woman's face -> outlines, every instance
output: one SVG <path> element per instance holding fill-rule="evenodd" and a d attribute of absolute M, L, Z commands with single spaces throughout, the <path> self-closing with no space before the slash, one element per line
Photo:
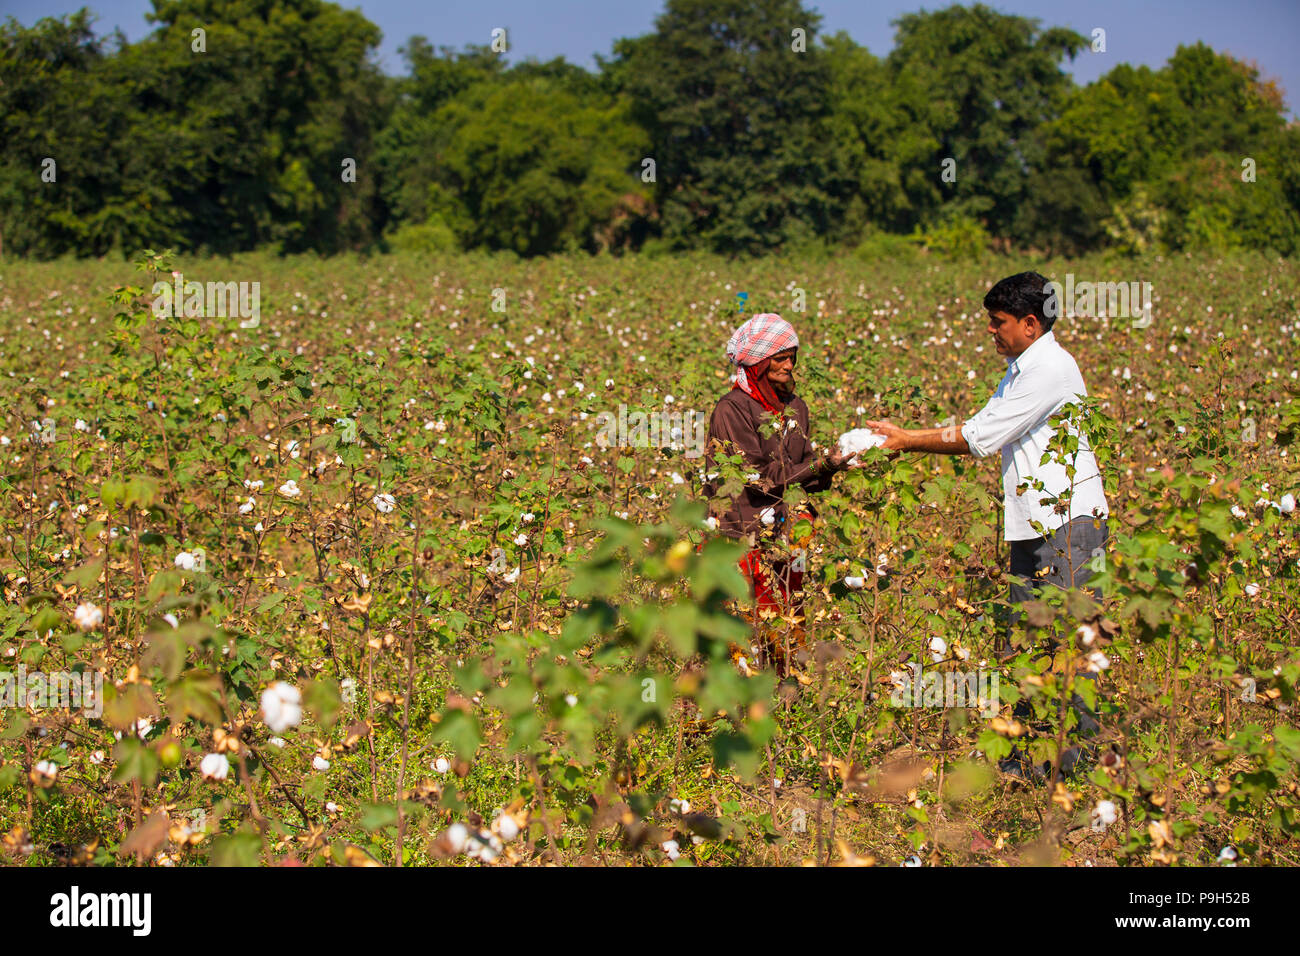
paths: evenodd
<path fill-rule="evenodd" d="M 790 391 L 793 383 L 793 373 L 797 360 L 797 349 L 787 349 L 771 357 L 767 373 L 767 378 L 772 385 L 784 391 Z"/>

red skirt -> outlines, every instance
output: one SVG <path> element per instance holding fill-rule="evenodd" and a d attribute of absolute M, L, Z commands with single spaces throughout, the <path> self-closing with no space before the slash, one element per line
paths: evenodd
<path fill-rule="evenodd" d="M 774 564 L 770 569 L 763 566 L 763 549 L 755 548 L 744 555 L 739 563 L 740 570 L 750 583 L 758 611 L 769 610 L 779 616 L 801 607 L 803 571 L 791 570 L 789 562 L 783 560 Z"/>

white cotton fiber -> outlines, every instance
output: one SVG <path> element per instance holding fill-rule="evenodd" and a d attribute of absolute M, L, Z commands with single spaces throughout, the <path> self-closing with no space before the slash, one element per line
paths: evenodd
<path fill-rule="evenodd" d="M 861 428 L 848 431 L 838 438 L 838 446 L 841 454 L 852 456 L 862 451 L 882 445 L 886 440 L 885 436 L 866 428 Z"/>

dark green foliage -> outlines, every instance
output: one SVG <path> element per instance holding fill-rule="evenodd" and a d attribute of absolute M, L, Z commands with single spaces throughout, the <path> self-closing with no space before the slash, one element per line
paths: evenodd
<path fill-rule="evenodd" d="M 657 167 L 656 199 L 661 211 L 663 235 L 674 248 L 697 245 L 724 253 L 759 252 L 827 233 L 835 216 L 832 197 L 839 184 L 834 150 L 827 133 L 831 73 L 828 55 L 813 43 L 820 17 L 804 9 L 798 0 L 670 0 L 652 35 L 616 44 L 617 61 L 610 65 L 620 89 L 632 98 L 634 114 L 648 130 Z M 793 51 L 795 28 L 804 30 L 805 52 Z"/>
<path fill-rule="evenodd" d="M 320 0 L 154 0 L 154 32 L 137 43 L 94 37 L 89 10 L 24 28 L 11 18 L 0 29 L 0 250 L 24 256 L 131 254 L 152 245 L 223 254 L 259 248 L 327 253 L 388 247 L 430 253 L 470 247 L 535 255 L 567 250 L 701 249 L 741 256 L 775 250 L 804 256 L 839 245 L 949 256 L 957 231 L 963 256 L 986 244 L 1070 255 L 1105 246 L 1121 250 L 1255 248 L 1290 256 L 1300 249 L 1300 129 L 1287 123 L 1282 93 L 1253 67 L 1200 43 L 1180 48 L 1161 70 L 1121 64 L 1087 87 L 1076 87 L 1061 65 L 1088 52 L 1080 34 L 978 4 L 903 15 L 892 52 L 880 59 L 845 34 L 819 37 L 820 16 L 798 0 L 668 0 L 651 33 L 618 40 L 594 73 L 561 59 L 513 64 L 487 46 L 435 47 L 419 35 L 405 43 L 406 76 L 386 77 L 373 61 L 380 31 L 359 12 Z"/>

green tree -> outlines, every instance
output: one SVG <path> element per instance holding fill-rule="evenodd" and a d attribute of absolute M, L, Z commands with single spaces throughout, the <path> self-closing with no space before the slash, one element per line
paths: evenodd
<path fill-rule="evenodd" d="M 893 84 L 885 62 L 841 32 L 825 39 L 826 56 L 831 70 L 830 97 L 831 111 L 827 124 L 836 146 L 838 163 L 852 181 L 849 199 L 842 209 L 841 231 L 851 237 L 876 228 L 905 233 L 918 223 L 918 214 L 911 198 L 921 184 L 913 179 L 939 145 L 927 129 L 910 121 L 909 111 Z M 911 179 L 914 189 L 910 192 L 904 185 Z"/>
<path fill-rule="evenodd" d="M 909 135 L 930 147 L 928 151 L 908 149 L 904 184 L 914 209 L 928 219 L 944 204 L 948 212 L 983 217 L 993 235 L 1011 236 L 1016 214 L 1030 194 L 1026 172 L 1043 164 L 1042 148 L 1032 133 L 1041 124 L 1056 117 L 1073 84 L 1061 67 L 1062 58 L 1072 56 L 1087 43 L 1081 35 L 1064 28 L 1041 29 L 1037 20 L 998 13 L 980 3 L 968 8 L 954 5 L 943 10 L 905 15 L 898 20 L 896 43 L 887 60 L 891 82 L 914 130 Z M 954 159 L 955 182 L 940 179 L 944 161 Z"/>
<path fill-rule="evenodd" d="M 448 223 L 462 245 L 512 250 L 527 256 L 574 248 L 593 250 L 601 244 L 598 232 L 626 205 L 637 206 L 646 193 L 633 169 L 647 147 L 643 132 L 627 118 L 626 104 L 611 98 L 586 102 L 559 81 L 540 77 L 477 86 L 446 104 L 435 116 L 438 178 L 430 190 L 430 215 Z"/>
<path fill-rule="evenodd" d="M 160 28 L 131 50 L 134 74 L 157 64 L 147 96 L 156 94 L 167 111 L 178 151 L 187 157 L 185 187 L 174 199 L 203 225 L 201 236 L 190 232 L 191 244 L 203 244 L 219 251 L 272 243 L 287 251 L 313 248 L 324 251 L 365 244 L 375 228 L 377 190 L 371 143 L 386 109 L 384 80 L 370 56 L 380 41 L 380 31 L 356 10 L 346 10 L 322 0 L 155 0 L 152 18 Z M 192 30 L 204 29 L 206 52 L 193 51 Z M 356 182 L 343 181 L 344 160 L 356 161 Z"/>
<path fill-rule="evenodd" d="M 1294 129 L 1286 126 L 1283 101 L 1275 85 L 1262 81 L 1255 68 L 1198 44 L 1180 48 L 1160 71 L 1120 65 L 1095 82 L 1073 93 L 1059 117 L 1038 130 L 1046 158 L 1044 175 L 1054 168 L 1079 170 L 1058 178 L 1067 188 L 1053 202 L 1080 195 L 1079 215 L 1094 219 L 1091 185 L 1111 212 L 1103 225 L 1122 246 L 1136 250 L 1151 240 L 1138 220 L 1158 223 L 1158 242 L 1177 248 L 1268 248 L 1288 255 L 1300 247 L 1300 210 L 1295 201 L 1299 186 Z M 1045 192 L 1039 186 L 1024 215 L 1032 218 Z M 1243 160 L 1252 160 L 1255 182 L 1243 180 Z M 1035 236 L 1047 230 L 1027 228 Z"/>
<path fill-rule="evenodd" d="M 439 179 L 436 152 L 440 127 L 433 117 L 437 110 L 479 83 L 498 80 L 503 72 L 503 59 L 485 46 L 467 46 L 460 52 L 445 46 L 436 53 L 424 37 L 414 35 L 401 50 L 410 73 L 396 82 L 396 103 L 387 123 L 377 136 L 376 163 L 380 174 L 382 195 L 392 225 L 408 224 L 426 226 L 430 217 L 430 196 Z M 438 223 L 434 227 L 446 232 L 446 224 Z"/>
<path fill-rule="evenodd" d="M 656 164 L 655 196 L 665 239 L 674 247 L 700 246 L 725 253 L 757 253 L 828 234 L 838 216 L 835 198 L 842 190 L 842 176 L 837 170 L 834 144 L 824 123 L 829 114 L 830 65 L 823 49 L 815 43 L 820 17 L 795 0 L 669 0 L 651 35 L 615 42 L 615 59 L 601 64 L 612 85 L 632 98 L 635 117 L 650 134 L 649 156 Z M 804 51 L 796 52 L 797 30 L 803 30 Z"/>
<path fill-rule="evenodd" d="M 0 28 L 0 140 L 5 144 L 0 159 L 0 240 L 11 253 L 41 257 L 88 251 L 100 252 L 132 243 L 160 222 L 168 197 L 165 186 L 152 182 L 138 162 L 122 162 L 129 88 L 110 82 L 113 57 L 92 34 L 89 11 L 85 9 L 61 19 L 46 18 L 25 29 L 11 17 Z"/>

